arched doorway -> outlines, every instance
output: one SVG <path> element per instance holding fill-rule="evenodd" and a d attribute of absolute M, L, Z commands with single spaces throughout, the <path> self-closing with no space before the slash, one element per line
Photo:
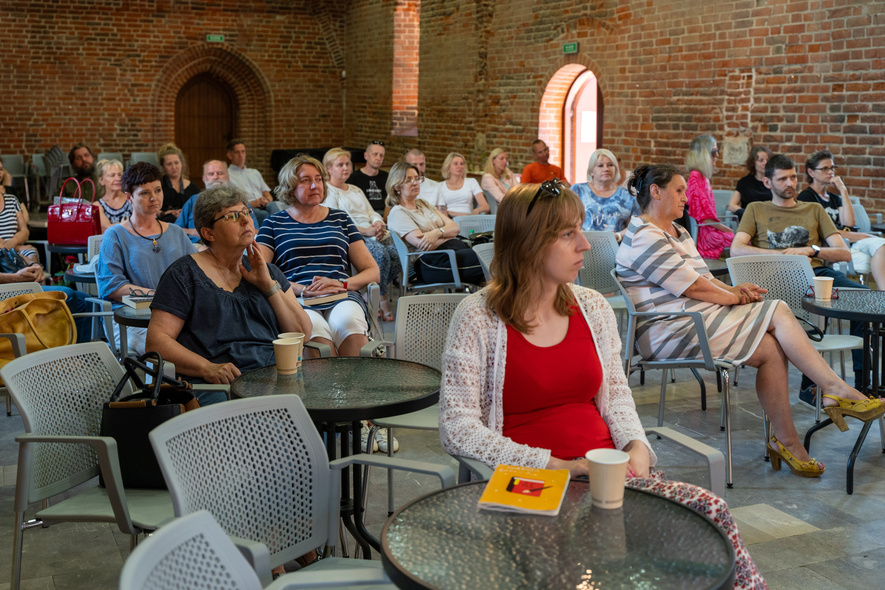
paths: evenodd
<path fill-rule="evenodd" d="M 571 183 L 587 182 L 586 167 L 591 153 L 602 145 L 603 121 L 603 100 L 594 73 L 582 64 L 568 64 L 557 71 L 548 83 L 542 98 L 539 113 L 539 136 L 550 148 L 550 161 L 562 167 L 565 175 Z"/>
<path fill-rule="evenodd" d="M 195 76 L 183 85 L 176 98 L 175 107 L 175 142 L 182 149 L 189 165 L 191 177 L 198 180 L 201 176 L 202 164 L 209 159 L 219 159 L 226 162 L 226 143 L 232 139 L 237 128 L 237 100 L 233 89 L 224 81 L 206 71 Z"/>

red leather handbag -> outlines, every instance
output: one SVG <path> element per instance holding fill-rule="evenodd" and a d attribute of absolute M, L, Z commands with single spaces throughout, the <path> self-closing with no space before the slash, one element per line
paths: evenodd
<path fill-rule="evenodd" d="M 95 202 L 96 190 L 94 182 L 90 179 L 86 179 L 82 183 L 89 182 L 93 188 L 93 200 L 89 205 L 81 202 L 82 184 L 72 177 L 67 179 L 62 185 L 57 204 L 53 204 L 48 208 L 47 223 L 47 239 L 52 244 L 77 245 L 86 245 L 89 236 L 101 233 L 99 206 Z M 64 193 L 64 188 L 68 181 L 73 181 L 77 186 L 75 202 L 65 202 Z"/>

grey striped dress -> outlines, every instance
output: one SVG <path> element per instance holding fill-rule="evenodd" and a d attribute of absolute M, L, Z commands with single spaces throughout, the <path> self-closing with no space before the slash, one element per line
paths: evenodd
<path fill-rule="evenodd" d="M 637 310 L 642 312 L 701 311 L 714 358 L 738 362 L 746 361 L 753 353 L 767 330 L 778 301 L 772 300 L 743 305 L 725 306 L 689 298 L 681 294 L 700 277 L 713 278 L 687 231 L 676 224 L 680 237 L 673 237 L 655 225 L 638 217 L 632 217 L 617 253 L 617 273 L 627 289 Z M 638 324 L 636 331 L 636 349 L 646 360 L 701 358 L 701 353 L 692 319 L 685 317 L 646 320 Z"/>

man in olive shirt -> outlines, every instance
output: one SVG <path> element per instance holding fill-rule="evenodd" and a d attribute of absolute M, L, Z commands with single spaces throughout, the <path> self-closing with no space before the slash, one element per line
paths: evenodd
<path fill-rule="evenodd" d="M 87 179 L 91 179 L 96 189 L 98 188 L 98 180 L 95 169 L 94 160 L 94 156 L 90 148 L 81 142 L 72 147 L 69 152 L 68 157 L 71 168 L 74 173 L 74 178 L 81 183 Z M 88 201 L 93 201 L 93 185 L 87 181 L 82 187 L 81 198 Z M 73 198 L 76 196 L 77 186 L 74 182 L 68 182 L 64 188 L 64 198 Z"/>
<path fill-rule="evenodd" d="M 850 280 L 844 274 L 825 265 L 824 261 L 831 262 L 850 261 L 851 254 L 835 225 L 822 207 L 816 203 L 797 202 L 798 190 L 796 190 L 798 179 L 795 166 L 791 159 L 782 155 L 775 155 L 766 163 L 764 183 L 772 192 L 772 202 L 751 202 L 746 209 L 732 243 L 730 252 L 732 256 L 767 254 L 802 255 L 809 257 L 815 276 L 833 277 L 833 287 L 867 288 Z M 852 351 L 856 387 L 862 383 L 863 355 L 861 350 Z M 810 387 L 813 383 L 803 375 L 800 399 L 813 405 L 814 395 Z M 851 322 L 851 333 L 856 336 L 863 336 L 863 324 L 858 322 Z"/>

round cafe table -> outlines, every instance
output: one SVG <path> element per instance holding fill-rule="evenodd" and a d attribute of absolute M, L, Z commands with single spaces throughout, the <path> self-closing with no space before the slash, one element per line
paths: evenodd
<path fill-rule="evenodd" d="M 114 320 L 120 327 L 120 352 L 121 358 L 128 356 L 128 336 L 127 327 L 132 327 L 147 328 L 150 322 L 151 314 L 151 308 L 135 309 L 126 305 L 120 305 L 113 309 Z"/>
<path fill-rule="evenodd" d="M 411 502 L 394 513 L 382 529 L 382 564 L 393 582 L 401 589 L 506 590 L 552 588 L 599 589 L 643 588 L 668 589 L 708 589 L 731 588 L 735 574 L 734 548 L 723 532 L 706 517 L 679 504 L 646 492 L 626 489 L 623 508 L 613 510 L 593 509 L 587 482 L 571 481 L 558 516 L 519 514 L 478 509 L 478 502 L 487 482 L 477 482 L 436 491 Z"/>
<path fill-rule="evenodd" d="M 438 401 L 441 373 L 432 367 L 412 362 L 387 358 L 361 357 L 333 357 L 304 360 L 299 375 L 279 375 L 274 366 L 253 370 L 238 377 L 231 385 L 231 396 L 240 398 L 274 395 L 296 394 L 300 396 L 310 416 L 325 439 L 329 459 L 334 460 L 337 454 L 336 435 L 342 432 L 341 423 L 347 424 L 340 439 L 341 456 L 360 453 L 361 421 L 404 414 L 430 407 Z M 342 515 L 345 525 L 361 546 L 366 557 L 370 557 L 370 546 L 380 551 L 380 543 L 366 529 L 362 519 L 363 476 L 361 468 L 342 471 Z M 352 478 L 352 496 L 348 497 L 351 485 Z M 347 432 L 351 443 L 348 449 Z"/>
<path fill-rule="evenodd" d="M 860 389 L 865 393 L 882 395 L 881 386 L 884 380 L 882 373 L 885 369 L 885 364 L 882 360 L 882 354 L 885 349 L 882 344 L 885 334 L 885 291 L 861 289 L 847 289 L 838 291 L 838 298 L 827 301 L 816 300 L 812 297 L 804 297 L 801 304 L 803 309 L 826 317 L 865 323 L 863 350 L 868 351 L 864 356 L 863 385 Z M 849 495 L 853 494 L 854 472 L 854 465 L 873 422 L 869 421 L 864 423 L 849 455 L 846 471 L 846 490 Z M 829 417 L 809 429 L 805 434 L 804 447 L 810 452 L 812 434 L 833 423 Z M 885 424 L 879 420 L 883 444 L 883 453 L 885 453 Z"/>

